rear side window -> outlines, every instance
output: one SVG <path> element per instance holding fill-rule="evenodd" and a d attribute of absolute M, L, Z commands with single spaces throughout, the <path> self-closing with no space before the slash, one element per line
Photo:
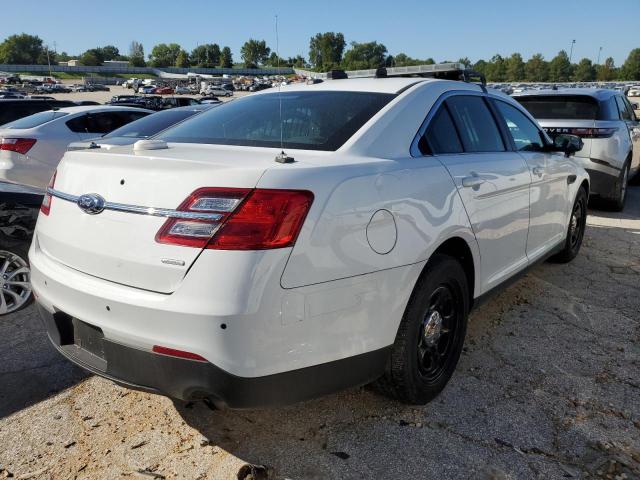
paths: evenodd
<path fill-rule="evenodd" d="M 534 118 L 539 119 L 556 119 L 579 120 L 594 120 L 599 119 L 599 105 L 596 99 L 587 95 L 543 95 L 537 96 L 516 97 L 516 100 L 525 107 Z"/>
<path fill-rule="evenodd" d="M 483 98 L 476 96 L 456 96 L 446 100 L 446 102 L 461 139 L 465 152 L 488 152 L 505 151 L 505 147 L 500 132 L 490 111 Z"/>
<path fill-rule="evenodd" d="M 443 104 L 430 122 L 424 137 L 426 141 L 427 145 L 422 142 L 418 144 L 423 154 L 433 153 L 434 154 L 444 154 L 461 153 L 463 149 L 454 124 L 446 107 Z"/>
<path fill-rule="evenodd" d="M 3 126 L 3 128 L 12 129 L 27 129 L 36 127 L 58 118 L 68 115 L 68 113 L 48 110 L 50 111 L 44 111 L 18 119 Z"/>
<path fill-rule="evenodd" d="M 249 96 L 220 105 L 167 130 L 158 137 L 168 142 L 200 143 L 280 148 L 281 141 L 286 148 L 333 151 L 341 146 L 396 95 L 390 94 L 363 92 L 331 91 L 293 91 Z"/>
<path fill-rule="evenodd" d="M 538 151 L 542 150 L 544 144 L 541 131 L 538 128 L 530 119 L 516 108 L 502 101 L 494 101 L 495 104 L 504 119 L 518 151 Z"/>
<path fill-rule="evenodd" d="M 619 114 L 619 118 L 626 121 L 630 121 L 632 118 L 630 113 L 627 108 L 626 104 L 625 104 L 623 99 L 619 96 L 616 96 L 615 98 L 617 105 Z"/>

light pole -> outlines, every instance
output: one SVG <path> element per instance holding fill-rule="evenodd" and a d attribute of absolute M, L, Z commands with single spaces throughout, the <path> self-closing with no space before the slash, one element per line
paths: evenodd
<path fill-rule="evenodd" d="M 574 45 L 576 42 L 575 38 L 574 40 L 572 40 L 570 52 L 569 61 L 571 64 L 573 50 L 574 46 Z"/>
<path fill-rule="evenodd" d="M 601 45 L 599 48 L 597 60 L 597 65 L 601 64 L 600 63 L 601 53 L 603 48 Z"/>

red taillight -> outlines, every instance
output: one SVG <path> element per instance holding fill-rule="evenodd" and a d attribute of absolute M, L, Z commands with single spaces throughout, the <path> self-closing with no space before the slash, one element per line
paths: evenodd
<path fill-rule="evenodd" d="M 191 212 L 219 214 L 219 218 L 212 220 L 168 219 L 155 237 L 157 242 L 203 248 L 230 250 L 256 250 L 288 247 L 294 244 L 309 209 L 313 201 L 313 195 L 310 191 L 266 189 L 247 190 L 243 189 L 205 188 L 196 191 L 181 204 L 178 210 Z"/>
<path fill-rule="evenodd" d="M 578 136 L 582 138 L 610 138 L 617 130 L 617 128 L 606 128 L 584 127 L 569 127 L 565 128 L 550 128 L 546 131 L 552 136 L 555 134 L 569 134 Z"/>
<path fill-rule="evenodd" d="M 186 359 L 204 362 L 208 361 L 203 357 L 194 353 L 183 351 L 161 346 L 155 345 L 152 349 L 153 352 L 168 356 Z"/>
<path fill-rule="evenodd" d="M 23 155 L 27 153 L 33 146 L 36 143 L 37 139 L 21 138 L 0 138 L 0 150 L 12 151 Z"/>
<path fill-rule="evenodd" d="M 46 192 L 43 199 L 40 210 L 43 214 L 48 216 L 50 212 L 52 201 L 52 197 L 50 193 Z M 54 173 L 51 178 L 48 185 L 47 184 L 47 189 L 54 188 L 57 172 L 58 171 L 54 171 Z"/>

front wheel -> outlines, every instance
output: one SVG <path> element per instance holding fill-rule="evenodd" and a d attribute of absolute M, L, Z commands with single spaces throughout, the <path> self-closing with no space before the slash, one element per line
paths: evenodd
<path fill-rule="evenodd" d="M 550 259 L 559 263 L 567 263 L 571 261 L 576 257 L 580 250 L 586 228 L 587 210 L 587 195 L 584 188 L 580 188 L 573 206 L 572 213 L 570 219 L 565 242 L 563 249 L 557 254 Z"/>
<path fill-rule="evenodd" d="M 425 404 L 437 396 L 443 389 L 454 372 L 462 350 L 466 329 L 469 306 L 469 298 L 467 278 L 463 269 L 458 261 L 446 255 L 436 254 L 428 263 L 415 288 L 402 318 L 384 375 L 374 383 L 374 387 L 383 393 L 409 404 Z"/>

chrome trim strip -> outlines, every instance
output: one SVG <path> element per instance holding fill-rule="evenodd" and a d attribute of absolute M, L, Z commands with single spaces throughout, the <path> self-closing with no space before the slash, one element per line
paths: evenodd
<path fill-rule="evenodd" d="M 108 210 L 145 215 L 169 218 L 174 218 L 190 220 L 200 220 L 219 221 L 223 215 L 216 213 L 208 213 L 180 211 L 173 209 L 169 209 L 139 206 L 110 202 L 105 202 L 104 206 L 104 210 Z M 79 196 L 68 194 L 51 188 L 47 188 L 47 193 L 57 198 L 74 203 L 77 203 Z"/>

